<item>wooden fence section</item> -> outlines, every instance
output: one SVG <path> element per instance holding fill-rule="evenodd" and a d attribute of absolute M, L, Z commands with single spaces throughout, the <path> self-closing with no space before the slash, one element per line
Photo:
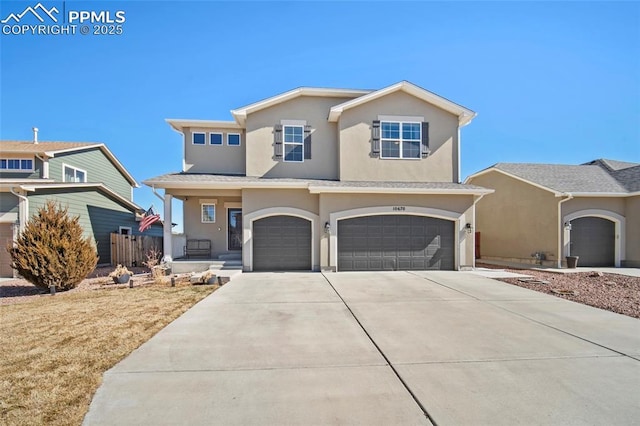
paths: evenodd
<path fill-rule="evenodd" d="M 114 265 L 120 264 L 127 267 L 136 266 L 143 266 L 143 262 L 147 261 L 146 255 L 152 250 L 156 250 L 162 256 L 163 241 L 162 237 L 145 236 L 137 235 L 124 235 L 112 233 L 110 238 L 111 244 L 111 264 Z"/>

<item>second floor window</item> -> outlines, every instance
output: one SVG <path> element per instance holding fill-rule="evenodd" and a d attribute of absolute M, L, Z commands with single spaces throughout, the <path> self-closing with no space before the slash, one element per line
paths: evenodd
<path fill-rule="evenodd" d="M 421 158 L 421 123 L 407 122 L 387 122 L 383 121 L 380 123 L 381 129 L 381 158 L 401 158 L 399 159 L 413 158 L 417 159 Z"/>
<path fill-rule="evenodd" d="M 284 139 L 284 161 L 291 162 L 302 162 L 304 157 L 304 127 L 295 125 L 295 126 L 284 125 L 283 127 Z"/>
<path fill-rule="evenodd" d="M 87 176 L 86 171 L 73 167 L 64 165 L 64 172 L 63 181 L 65 182 L 82 183 L 87 182 Z"/>
<path fill-rule="evenodd" d="M 229 133 L 228 135 L 227 133 L 227 145 L 232 146 L 240 146 L 241 143 L 240 134 L 233 133 Z"/>
<path fill-rule="evenodd" d="M 200 145 L 205 145 L 206 141 L 206 134 L 201 132 L 194 132 L 192 135 L 192 140 L 193 144 Z"/>
<path fill-rule="evenodd" d="M 33 171 L 33 159 L 0 159 L 0 170 L 5 171 Z"/>
<path fill-rule="evenodd" d="M 213 145 L 222 145 L 223 139 L 223 134 L 221 133 L 211 133 L 209 134 L 210 138 L 210 144 Z"/>

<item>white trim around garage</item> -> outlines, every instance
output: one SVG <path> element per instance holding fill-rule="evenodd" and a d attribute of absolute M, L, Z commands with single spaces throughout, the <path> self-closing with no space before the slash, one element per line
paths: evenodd
<path fill-rule="evenodd" d="M 596 217 L 606 219 L 615 223 L 615 254 L 614 263 L 615 267 L 621 267 L 621 260 L 626 258 L 626 243 L 625 239 L 626 231 L 626 221 L 625 217 L 617 213 L 611 211 L 599 209 L 586 209 L 573 212 L 563 216 L 563 251 L 564 256 L 569 255 L 570 237 L 570 232 L 564 225 L 566 223 L 578 218 L 589 217 Z"/>
<path fill-rule="evenodd" d="M 461 247 L 467 238 L 467 234 L 465 228 L 466 221 L 465 214 L 446 210 L 422 207 L 410 206 L 402 206 L 400 211 L 398 206 L 377 206 L 371 207 L 359 208 L 330 213 L 330 242 L 329 267 L 338 272 L 337 261 L 338 237 L 337 231 L 338 229 L 338 221 L 351 218 L 379 215 L 410 215 L 430 217 L 448 220 L 455 222 L 455 227 L 458 231 L 455 237 L 455 248 L 454 257 L 455 269 L 459 270 L 461 265 L 466 265 L 466 256 L 465 249 Z"/>
<path fill-rule="evenodd" d="M 317 269 L 316 258 L 316 254 L 318 242 L 318 235 L 317 228 L 319 221 L 319 216 L 311 212 L 302 209 L 287 207 L 272 207 L 259 210 L 243 215 L 243 269 L 246 271 L 253 271 L 253 222 L 260 219 L 273 216 L 292 216 L 302 218 L 310 221 L 312 237 L 311 244 L 311 264 L 313 270 Z"/>

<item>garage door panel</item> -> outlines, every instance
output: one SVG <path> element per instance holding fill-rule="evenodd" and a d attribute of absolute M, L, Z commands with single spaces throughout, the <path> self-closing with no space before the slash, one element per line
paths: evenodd
<path fill-rule="evenodd" d="M 578 266 L 614 266 L 615 260 L 615 223 L 606 219 L 595 217 L 583 217 L 571 221 L 572 228 L 571 233 L 570 254 L 579 257 Z"/>
<path fill-rule="evenodd" d="M 338 224 L 338 269 L 342 271 L 355 270 L 401 270 L 454 269 L 454 222 L 441 219 L 407 215 L 383 215 L 340 220 Z"/>
<path fill-rule="evenodd" d="M 253 269 L 257 271 L 294 270 L 311 270 L 311 222 L 305 219 L 292 216 L 273 216 L 253 221 Z"/>

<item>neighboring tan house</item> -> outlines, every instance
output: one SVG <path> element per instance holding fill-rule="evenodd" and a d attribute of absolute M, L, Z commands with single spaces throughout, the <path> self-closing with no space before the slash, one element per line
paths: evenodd
<path fill-rule="evenodd" d="M 379 90 L 299 88 L 232 111 L 233 121 L 166 120 L 172 128 L 184 135 L 183 172 L 159 176 L 144 181 L 148 186 L 165 189 L 165 253 L 170 253 L 172 235 L 170 231 L 171 199 L 175 197 L 183 201 L 186 240 L 204 239 L 212 243 L 211 257 L 238 255 L 245 271 L 298 270 L 453 270 L 474 264 L 474 203 L 490 190 L 460 183 L 460 129 L 476 117 L 474 112 L 406 81 Z"/>
<path fill-rule="evenodd" d="M 481 259 L 526 263 L 540 261 L 544 264 L 560 267 L 566 264 L 565 256 L 579 256 L 578 266 L 593 266 L 640 267 L 640 164 L 601 159 L 580 165 L 530 164 L 500 163 L 470 176 L 465 182 L 493 189 L 494 193 L 483 198 L 477 205 L 476 210 Z"/>
<path fill-rule="evenodd" d="M 103 143 L 50 142 L 37 142 L 37 135 L 33 141 L 0 141 L 0 277 L 13 277 L 9 255 L 5 248 L 24 228 L 28 219 L 51 198 L 67 208 L 71 215 L 78 215 L 86 236 L 92 236 L 97 244 L 99 264 L 110 264 L 110 233 L 121 233 L 138 234 L 139 215 L 145 212 L 133 202 L 133 188 L 139 186 L 135 180 Z M 162 235 L 162 227 L 156 226 L 143 234 L 147 235 Z"/>

